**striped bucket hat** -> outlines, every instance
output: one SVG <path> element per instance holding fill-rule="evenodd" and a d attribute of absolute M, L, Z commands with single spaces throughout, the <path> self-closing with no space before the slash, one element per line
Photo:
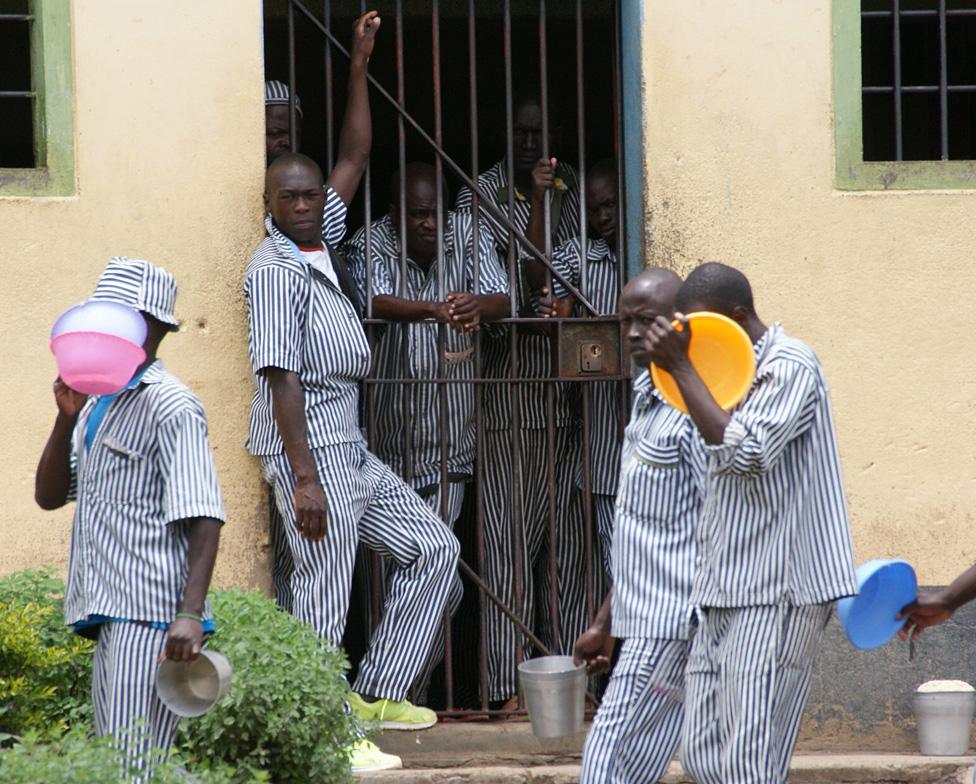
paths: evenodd
<path fill-rule="evenodd" d="M 175 279 L 168 271 L 145 260 L 121 256 L 111 259 L 102 273 L 90 298 L 91 301 L 108 301 L 132 307 L 151 316 L 175 330 L 180 326 L 174 313 L 177 290 Z"/>
<path fill-rule="evenodd" d="M 278 105 L 289 106 L 289 86 L 278 80 L 265 81 L 265 106 Z M 295 100 L 296 110 L 300 117 L 302 115 L 302 109 L 300 100 L 296 92 Z"/>

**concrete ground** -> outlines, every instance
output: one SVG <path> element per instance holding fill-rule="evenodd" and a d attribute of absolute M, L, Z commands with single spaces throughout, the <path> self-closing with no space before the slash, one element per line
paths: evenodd
<path fill-rule="evenodd" d="M 356 780 L 365 784 L 571 784 L 577 784 L 579 776 L 579 758 L 583 734 L 571 738 L 548 740 L 536 738 L 525 721 L 473 723 L 443 723 L 425 732 L 385 732 L 374 738 L 383 750 L 401 756 L 405 770 L 357 775 Z M 973 768 L 976 759 L 969 757 L 926 757 L 910 754 L 807 753 L 795 755 L 791 769 L 790 784 L 973 784 Z M 691 784 L 677 763 L 673 763 L 663 782 L 667 784 Z"/>

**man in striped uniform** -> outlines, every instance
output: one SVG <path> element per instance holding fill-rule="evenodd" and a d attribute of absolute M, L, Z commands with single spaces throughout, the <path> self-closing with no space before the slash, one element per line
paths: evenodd
<path fill-rule="evenodd" d="M 513 349 L 508 328 L 490 332 L 484 343 L 484 376 L 490 379 L 511 379 L 515 383 L 487 384 L 484 399 L 485 453 L 484 580 L 508 607 L 514 607 L 552 650 L 568 653 L 575 638 L 586 626 L 585 588 L 579 564 L 585 559 L 581 512 L 573 474 L 579 462 L 578 422 L 568 402 L 564 384 L 518 383 L 519 378 L 548 378 L 551 374 L 549 336 L 522 324 Z M 508 156 L 478 176 L 477 185 L 486 198 L 507 216 L 510 196 L 514 205 L 511 220 L 519 232 L 526 232 L 531 208 L 532 169 L 542 154 L 542 108 L 537 92 L 528 91 L 514 101 L 514 148 L 509 153 L 514 172 L 514 184 L 508 180 Z M 485 606 L 489 661 L 489 699 L 493 707 L 514 707 L 516 688 L 516 648 L 522 645 L 525 655 L 532 655 L 510 622 L 492 603 Z M 561 163 L 555 177 L 550 213 L 554 246 L 571 238 L 579 226 L 579 192 L 576 171 Z M 512 243 L 516 260 L 510 276 L 517 290 L 512 291 L 519 314 L 535 316 L 516 241 L 505 225 L 482 209 L 500 253 L 507 258 Z M 554 553 L 549 553 L 548 536 L 549 521 L 548 465 L 555 467 L 554 499 L 558 529 Z M 521 603 L 516 603 L 513 531 L 521 531 L 519 546 L 523 594 Z M 551 586 L 547 567 L 550 558 L 556 559 L 559 615 L 551 616 Z M 458 211 L 471 209 L 474 194 L 465 186 L 455 202 Z M 550 128 L 549 149 L 557 147 L 560 131 L 554 122 Z M 520 492 L 515 496 L 513 462 L 519 461 Z M 549 422 L 553 429 L 551 446 L 546 432 Z"/>
<path fill-rule="evenodd" d="M 330 250 L 319 222 L 327 203 L 338 198 L 331 186 L 326 196 L 319 167 L 304 155 L 289 153 L 278 157 L 268 169 L 265 194 L 267 239 L 256 250 L 247 269 L 244 289 L 250 328 L 250 355 L 257 389 L 252 402 L 248 449 L 260 458 L 264 476 L 274 488 L 293 562 L 291 578 L 293 613 L 338 647 L 345 626 L 356 547 L 359 541 L 393 561 L 383 619 L 375 631 L 348 701 L 357 715 L 395 729 L 423 729 L 436 723 L 436 715 L 403 699 L 427 657 L 454 582 L 459 546 L 450 531 L 386 465 L 367 450 L 360 430 L 359 386 L 369 370 L 370 350 L 360 322 L 355 285 L 342 262 Z"/>
<path fill-rule="evenodd" d="M 691 606 L 689 602 L 696 565 L 696 531 L 701 504 L 704 454 L 696 429 L 688 417 L 662 401 L 645 369 L 635 380 L 631 420 L 625 431 L 613 540 L 614 586 L 590 629 L 578 639 L 575 652 L 577 661 L 585 660 L 591 673 L 607 667 L 617 638 L 623 640 L 619 657 L 584 746 L 580 784 L 622 784 L 657 781 L 666 769 L 680 740 L 683 712 L 684 670 L 688 658 Z M 633 360 L 643 369 L 649 364 L 647 332 L 658 314 L 670 320 L 681 279 L 668 269 L 643 270 L 628 283 L 620 298 L 620 315 Z"/>
<path fill-rule="evenodd" d="M 435 167 L 425 163 L 410 163 L 404 176 L 406 261 L 401 263 L 400 173 L 395 173 L 391 183 L 389 214 L 370 225 L 370 258 L 367 262 L 366 229 L 362 227 L 343 249 L 357 282 L 360 298 L 372 298 L 372 316 L 395 323 L 385 327 L 373 352 L 372 376 L 382 379 L 435 379 L 441 376 L 455 382 L 447 385 L 402 383 L 374 385 L 371 400 L 374 422 L 370 433 L 376 454 L 404 479 L 448 525 L 453 526 L 461 512 L 466 484 L 472 479 L 475 454 L 475 398 L 473 384 L 462 383 L 475 377 L 473 335 L 481 323 L 506 317 L 509 310 L 507 279 L 499 266 L 491 234 L 482 225 L 476 234 L 470 213 L 444 211 L 442 262 L 438 259 L 437 178 Z M 430 660 L 410 693 L 420 702 L 425 702 L 430 673 L 443 656 L 443 634 L 439 631 Z M 448 600 L 452 612 L 460 605 L 460 591 Z M 441 391 L 443 395 L 445 430 L 441 429 Z"/>
<path fill-rule="evenodd" d="M 509 311 L 508 281 L 499 265 L 491 235 L 482 225 L 476 233 L 469 212 L 444 211 L 442 262 L 438 259 L 437 184 L 435 167 L 425 163 L 411 163 L 406 167 L 405 190 L 406 263 L 401 263 L 399 173 L 392 178 L 389 214 L 370 225 L 370 261 L 366 257 L 366 228 L 360 229 L 342 249 L 357 281 L 360 298 L 372 297 L 372 317 L 397 323 L 386 326 L 373 352 L 373 376 L 380 379 L 433 379 L 441 377 L 457 382 L 445 385 L 445 432 L 440 431 L 440 384 L 378 384 L 373 387 L 374 430 L 371 434 L 376 453 L 414 488 L 452 526 L 460 514 L 465 484 L 472 478 L 475 453 L 473 384 L 460 383 L 474 378 L 474 349 L 471 335 L 482 323 L 506 317 Z M 442 459 L 446 466 L 447 484 L 442 487 Z"/>
<path fill-rule="evenodd" d="M 179 328 L 173 312 L 177 291 L 172 275 L 146 261 L 119 257 L 111 260 L 99 279 L 91 300 L 114 302 L 139 310 L 147 321 L 146 358 L 125 388 L 115 394 L 88 397 L 69 388 L 59 378 L 53 385 L 58 414 L 37 468 L 35 498 L 43 509 L 55 509 L 76 500 L 64 605 L 65 621 L 80 634 L 97 640 L 94 658 L 92 691 L 96 734 L 118 735 L 131 764 L 144 765 L 150 749 L 168 750 L 180 719 L 159 700 L 154 683 L 160 655 L 182 662 L 195 660 L 214 626 L 206 598 L 225 514 L 207 436 L 207 421 L 201 402 L 156 359 L 157 347 L 168 332 Z"/>
<path fill-rule="evenodd" d="M 698 782 L 705 784 L 739 782 L 785 782 L 809 686 L 810 673 L 833 601 L 857 592 L 847 510 L 827 386 L 819 361 L 807 344 L 786 335 L 779 323 L 767 328 L 756 314 L 750 283 L 740 271 L 712 261 L 693 270 L 679 292 L 676 305 L 682 312 L 713 311 L 734 319 L 754 342 L 756 358 L 756 376 L 745 400 L 729 413 L 716 403 L 688 359 L 687 347 L 693 333 L 684 317 L 679 331 L 664 317 L 656 318 L 651 337 L 651 360 L 673 374 L 690 413 L 707 446 L 708 464 L 701 528 L 702 564 L 693 591 L 699 626 L 690 655 L 682 761 Z"/>
<path fill-rule="evenodd" d="M 620 277 L 616 252 L 618 213 L 618 179 L 616 161 L 604 160 L 593 165 L 587 174 L 585 205 L 589 224 L 596 237 L 586 240 L 585 262 L 579 237 L 575 237 L 555 248 L 552 259 L 553 269 L 559 273 L 593 305 L 600 315 L 616 315 L 620 288 Z M 622 400 L 620 383 L 616 382 L 587 383 L 590 438 L 588 456 L 593 510 L 606 573 L 611 574 L 610 560 L 615 502 L 620 466 Z M 556 170 L 551 161 L 540 159 L 533 171 L 533 207 L 529 222 L 528 237 L 539 248 L 544 241 L 542 206 L 546 191 L 552 191 Z M 546 287 L 546 269 L 538 260 L 530 259 L 525 266 L 532 287 L 537 291 Z M 552 277 L 553 294 L 560 301 L 570 296 L 558 278 Z M 582 461 L 577 470 L 577 487 L 584 488 Z M 587 314 L 576 304 L 573 316 L 582 317 Z"/>
<path fill-rule="evenodd" d="M 279 155 L 290 150 L 290 91 L 288 85 L 278 80 L 267 80 L 265 84 L 266 153 L 266 162 L 270 163 Z M 303 114 L 300 100 L 297 93 L 295 97 L 296 115 L 296 135 L 297 149 L 301 148 L 301 133 Z"/>

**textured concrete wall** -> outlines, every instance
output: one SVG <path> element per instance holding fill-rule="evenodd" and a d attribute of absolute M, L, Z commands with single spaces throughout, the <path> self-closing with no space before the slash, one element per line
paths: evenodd
<path fill-rule="evenodd" d="M 720 259 L 742 268 L 753 280 L 760 316 L 809 342 L 821 357 L 832 389 L 858 559 L 903 556 L 916 565 L 921 583 L 943 584 L 976 559 L 973 513 L 976 503 L 976 375 L 973 371 L 970 339 L 976 320 L 970 303 L 976 280 L 972 259 L 971 223 L 976 200 L 972 191 L 843 193 L 835 190 L 831 80 L 831 4 L 829 0 L 724 2 L 720 0 L 647 0 L 645 7 L 645 63 L 648 177 L 654 237 L 649 261 L 687 271 L 701 260 Z"/>
<path fill-rule="evenodd" d="M 56 369 L 46 344 L 50 327 L 58 313 L 87 296 L 106 261 L 114 254 L 148 258 L 175 273 L 180 289 L 177 312 L 184 326 L 163 343 L 161 355 L 166 365 L 202 398 L 209 416 L 212 440 L 228 513 L 217 570 L 218 584 L 265 584 L 267 572 L 262 530 L 264 494 L 256 467 L 243 448 L 251 384 L 246 355 L 246 329 L 240 292 L 243 267 L 262 233 L 260 199 L 263 164 L 262 20 L 260 0 L 175 0 L 164 3 L 75 0 L 72 10 L 77 196 L 60 199 L 0 199 L 0 254 L 5 278 L 0 290 L 2 396 L 0 470 L 5 482 L 0 509 L 0 573 L 45 563 L 66 564 L 71 509 L 45 514 L 33 504 L 33 470 L 55 414 L 50 388 Z"/>

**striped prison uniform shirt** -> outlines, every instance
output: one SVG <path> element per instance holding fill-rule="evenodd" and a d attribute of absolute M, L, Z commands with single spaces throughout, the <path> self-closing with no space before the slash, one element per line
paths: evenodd
<path fill-rule="evenodd" d="M 553 244 L 557 246 L 578 233 L 580 208 L 578 175 L 569 165 L 560 162 L 556 175 L 565 183 L 565 189 L 559 191 L 559 217 L 552 213 Z M 531 378 L 548 377 L 551 373 L 551 354 L 548 336 L 526 332 L 526 327 L 519 327 L 515 378 Z M 484 375 L 489 378 L 511 378 L 510 343 L 507 328 L 491 328 L 484 346 Z M 528 429 L 546 428 L 547 415 L 545 384 L 531 384 L 512 389 L 519 401 L 520 427 Z M 485 397 L 485 426 L 487 430 L 508 430 L 513 422 L 507 385 L 488 385 Z M 477 183 L 482 192 L 507 216 L 508 194 L 507 165 L 504 159 L 478 176 Z M 566 426 L 574 422 L 575 418 L 567 398 L 566 385 L 556 383 L 554 387 L 554 426 Z M 510 231 L 485 210 L 480 210 L 492 231 L 501 259 L 507 259 Z M 515 189 L 513 223 L 523 235 L 527 228 L 531 207 L 529 199 Z M 531 307 L 531 297 L 522 272 L 522 261 L 516 258 L 518 290 L 512 293 L 519 313 Z M 456 209 L 469 211 L 472 204 L 472 191 L 464 186 L 458 194 Z M 516 256 L 522 255 L 521 245 L 517 244 Z"/>
<path fill-rule="evenodd" d="M 350 300 L 325 282 L 327 276 L 307 264 L 295 245 L 276 228 L 269 214 L 264 221 L 268 235 L 256 250 L 246 271 L 244 290 L 250 329 L 249 350 L 256 388 L 252 402 L 247 447 L 253 455 L 270 455 L 284 452 L 274 417 L 270 384 L 261 370 L 272 366 L 299 374 L 304 395 L 309 448 L 363 440 L 359 427 L 359 383 L 369 370 L 370 350 L 357 312 Z M 336 226 L 344 221 L 345 206 L 330 188 L 322 234 L 328 246 L 329 237 L 342 236 Z M 321 285 L 312 285 L 313 277 Z"/>
<path fill-rule="evenodd" d="M 475 236 L 470 213 L 447 213 L 443 242 L 443 268 L 434 259 L 427 271 L 408 257 L 405 270 L 401 267 L 398 231 L 388 215 L 371 225 L 371 260 L 366 261 L 365 228 L 359 230 L 343 249 L 357 283 L 361 298 L 385 295 L 416 301 L 444 302 L 448 293 L 508 294 L 508 281 L 499 265 L 490 233 L 483 226 L 478 233 L 479 280 L 476 293 L 473 262 Z M 439 482 L 442 453 L 438 384 L 380 384 L 372 386 L 372 398 L 376 419 L 372 445 L 377 455 L 418 489 Z M 460 381 L 474 378 L 474 350 L 472 336 L 458 334 L 446 324 L 427 321 L 386 325 L 374 349 L 372 375 L 377 378 L 437 379 L 441 359 L 445 378 Z M 444 456 L 449 474 L 472 475 L 475 452 L 474 413 L 474 389 L 471 383 L 446 384 L 446 424 Z M 411 430 L 411 475 L 407 477 L 408 456 L 404 453 L 407 427 Z M 442 357 L 439 346 L 439 334 L 443 331 L 445 343 Z M 367 262 L 371 275 L 371 292 L 367 292 Z"/>
<path fill-rule="evenodd" d="M 621 421 L 621 388 L 619 382 L 600 382 L 589 384 L 590 450 L 591 489 L 594 493 L 612 496 L 616 493 L 620 467 Z M 586 284 L 582 286 L 582 256 L 578 236 L 559 246 L 553 253 L 553 267 L 586 297 L 601 315 L 617 315 L 618 309 L 620 283 L 615 253 L 602 238 L 586 241 Z M 561 283 L 553 278 L 553 292 L 556 297 L 564 298 L 569 295 Z M 576 305 L 574 316 L 585 317 L 583 309 Z M 582 468 L 577 481 L 582 488 Z"/>
<path fill-rule="evenodd" d="M 268 220 L 268 236 L 255 252 L 245 276 L 245 297 L 248 309 L 252 369 L 259 389 L 254 403 L 249 449 L 260 456 L 265 479 L 273 487 L 280 518 L 275 521 L 290 557 L 288 604 L 296 617 L 312 626 L 319 636 L 338 646 L 346 620 L 356 547 L 360 543 L 392 560 L 385 610 L 359 669 L 355 690 L 391 700 L 401 700 L 424 665 L 449 598 L 452 611 L 460 600 L 461 587 L 455 571 L 459 546 L 448 528 L 384 463 L 366 449 L 358 423 L 359 384 L 369 371 L 370 349 L 353 301 L 357 292 L 341 290 L 325 274 L 311 268 L 297 247 Z M 329 536 L 320 541 L 307 541 L 296 528 L 294 507 L 295 477 L 277 432 L 270 393 L 262 371 L 272 366 L 299 374 L 304 394 L 307 439 L 330 510 Z M 284 555 L 284 547 L 276 545 L 276 553 Z"/>
<path fill-rule="evenodd" d="M 136 386 L 120 393 L 112 402 L 88 449 L 85 445 L 86 426 L 99 397 L 90 396 L 80 414 L 73 433 L 71 457 L 72 477 L 69 499 L 77 501 L 72 530 L 64 608 L 65 624 L 72 625 L 93 615 L 168 624 L 179 610 L 188 570 L 188 529 L 181 521 L 204 517 L 224 521 L 224 510 L 207 434 L 207 421 L 201 402 L 157 360 L 147 368 Z M 203 617 L 211 619 L 208 605 Z"/>
<path fill-rule="evenodd" d="M 757 371 L 747 398 L 733 412 L 721 445 L 708 446 L 708 467 L 701 529 L 703 562 L 692 597 L 696 605 L 708 607 L 740 607 L 781 604 L 804 605 L 828 602 L 857 592 L 849 523 L 827 384 L 817 357 L 805 343 L 785 335 L 780 325 L 774 324 L 755 346 Z"/>
<path fill-rule="evenodd" d="M 604 784 L 608 782 L 657 781 L 667 767 L 680 740 L 683 715 L 684 672 L 689 650 L 690 597 L 697 558 L 696 536 L 703 489 L 704 451 L 695 426 L 687 416 L 666 404 L 653 387 L 646 370 L 634 382 L 634 399 L 631 418 L 625 432 L 614 531 L 614 582 L 611 619 L 613 636 L 624 640 L 609 685 L 585 743 L 580 784 Z"/>
<path fill-rule="evenodd" d="M 705 457 L 700 438 L 690 418 L 666 404 L 653 387 L 647 370 L 634 381 L 634 400 L 631 419 L 625 431 L 613 542 L 612 636 L 619 638 L 644 637 L 681 640 L 688 639 L 691 607 L 690 598 L 698 559 L 696 537 L 702 500 Z"/>

